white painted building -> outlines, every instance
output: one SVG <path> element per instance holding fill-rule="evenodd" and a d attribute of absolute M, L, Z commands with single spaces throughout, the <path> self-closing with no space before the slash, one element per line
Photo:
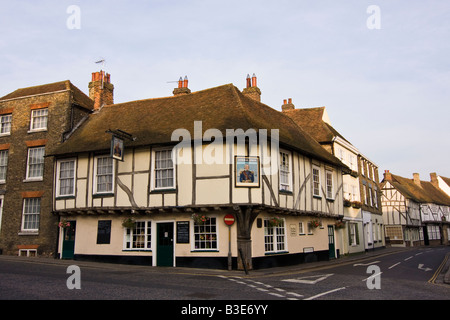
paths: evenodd
<path fill-rule="evenodd" d="M 258 101 L 258 91 L 254 82 L 241 92 L 231 84 L 191 93 L 183 82 L 171 97 L 143 100 L 104 106 L 89 117 L 52 155 L 55 159 L 54 213 L 71 226 L 61 228 L 59 251 L 61 257 L 164 266 L 181 266 L 227 268 L 231 260 L 231 268 L 259 268 L 335 258 L 340 247 L 336 240 L 335 224 L 343 215 L 343 188 L 342 171 L 348 168 L 284 115 Z M 123 161 L 113 159 L 110 152 L 111 136 L 108 132 L 131 134 L 132 140 L 123 135 L 124 149 L 113 149 Z M 231 227 L 227 226 L 224 218 L 231 214 L 236 221 Z"/>

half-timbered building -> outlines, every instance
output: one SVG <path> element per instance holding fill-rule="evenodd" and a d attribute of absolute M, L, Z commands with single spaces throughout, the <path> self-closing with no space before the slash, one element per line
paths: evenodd
<path fill-rule="evenodd" d="M 393 174 L 386 170 L 384 174 L 384 178 L 381 183 L 383 215 L 385 223 L 386 240 L 392 245 L 408 246 L 442 244 L 448 244 L 448 234 L 450 207 L 450 198 L 441 190 L 434 186 L 432 182 L 421 181 L 418 173 L 413 173 L 413 179 L 409 179 Z"/>
<path fill-rule="evenodd" d="M 343 216 L 342 171 L 350 172 L 344 164 L 321 147 L 315 140 L 288 117 L 258 101 L 261 93 L 253 77 L 242 92 L 231 84 L 195 92 L 188 90 L 187 79 L 181 80 L 173 96 L 114 104 L 105 104 L 77 129 L 72 132 L 67 140 L 52 152 L 55 160 L 54 195 L 54 212 L 61 220 L 59 251 L 61 257 L 145 264 L 156 266 L 181 266 L 227 268 L 258 268 L 334 258 L 338 249 L 335 239 L 335 222 Z"/>

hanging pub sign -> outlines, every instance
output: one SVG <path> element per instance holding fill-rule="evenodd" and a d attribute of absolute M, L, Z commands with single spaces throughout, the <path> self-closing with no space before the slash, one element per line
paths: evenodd
<path fill-rule="evenodd" d="M 259 157 L 255 156 L 235 156 L 235 187 L 259 187 L 260 185 L 259 160 Z"/>
<path fill-rule="evenodd" d="M 111 144 L 111 157 L 120 161 L 123 161 L 124 153 L 124 140 L 114 135 L 112 135 Z"/>
<path fill-rule="evenodd" d="M 124 139 L 129 139 L 127 140 L 135 141 L 137 137 L 134 137 L 130 134 L 124 131 L 118 129 L 116 130 L 112 130 L 110 129 L 105 132 L 111 134 L 112 134 L 110 152 L 110 156 L 114 159 L 116 159 L 120 161 L 123 161 L 124 157 Z"/>

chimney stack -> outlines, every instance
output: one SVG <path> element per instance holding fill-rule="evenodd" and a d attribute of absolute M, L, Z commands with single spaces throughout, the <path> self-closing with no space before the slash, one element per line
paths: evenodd
<path fill-rule="evenodd" d="M 287 99 L 289 100 L 284 99 L 283 101 L 283 105 L 281 106 L 282 110 L 282 112 L 284 112 L 288 110 L 294 110 L 295 108 L 294 104 L 292 102 L 292 98 Z"/>
<path fill-rule="evenodd" d="M 384 173 L 384 180 L 387 181 L 392 181 L 392 176 L 390 172 L 388 171 L 390 170 L 385 170 Z"/>
<path fill-rule="evenodd" d="M 261 92 L 259 88 L 257 86 L 257 78 L 255 74 L 253 74 L 253 75 L 250 79 L 250 75 L 247 75 L 246 82 L 246 88 L 243 89 L 243 94 L 256 101 L 260 102 L 261 100 Z"/>
<path fill-rule="evenodd" d="M 94 110 L 98 110 L 104 105 L 114 104 L 113 94 L 114 88 L 113 84 L 111 84 L 110 79 L 110 74 L 103 72 L 105 71 L 96 72 L 92 73 L 92 80 L 89 84 L 89 96 L 94 102 Z"/>
<path fill-rule="evenodd" d="M 437 175 L 436 173 L 430 173 L 430 177 L 431 183 L 434 187 L 439 188 L 439 184 L 438 180 Z"/>
<path fill-rule="evenodd" d="M 175 88 L 173 91 L 174 96 L 188 94 L 192 93 L 191 92 L 191 91 L 188 87 L 188 79 L 186 75 L 183 81 L 183 79 L 181 76 L 178 82 L 178 88 Z"/>
<path fill-rule="evenodd" d="M 413 173 L 413 178 L 414 182 L 417 186 L 421 187 L 420 176 L 419 178 L 419 173 Z"/>

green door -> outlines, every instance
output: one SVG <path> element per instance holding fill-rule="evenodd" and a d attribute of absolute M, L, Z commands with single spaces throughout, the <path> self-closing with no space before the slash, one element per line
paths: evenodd
<path fill-rule="evenodd" d="M 174 223 L 158 223 L 157 226 L 157 266 L 168 266 L 172 267 L 174 264 L 173 258 L 174 256 L 173 249 L 174 251 L 173 244 L 173 236 L 174 234 L 173 229 Z"/>
<path fill-rule="evenodd" d="M 67 221 L 71 224 L 70 225 L 69 227 L 64 228 L 63 236 L 62 253 L 62 258 L 65 259 L 73 259 L 74 257 L 75 237 L 76 225 L 76 221 Z"/>
<path fill-rule="evenodd" d="M 328 225 L 328 231 L 329 249 L 329 257 L 330 259 L 334 259 L 335 257 L 335 244 L 334 233 L 334 229 L 333 225 Z"/>

